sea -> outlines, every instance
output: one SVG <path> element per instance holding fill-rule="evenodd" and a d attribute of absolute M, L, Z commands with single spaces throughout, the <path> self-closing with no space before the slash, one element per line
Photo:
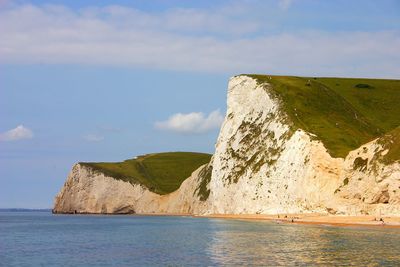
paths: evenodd
<path fill-rule="evenodd" d="M 54 215 L 49 212 L 0 212 L 0 266 L 400 266 L 400 229 L 395 229 L 380 227 L 339 227 L 320 225 L 281 224 L 269 221 L 251 221 L 230 219 L 155 216 L 113 215 Z"/>

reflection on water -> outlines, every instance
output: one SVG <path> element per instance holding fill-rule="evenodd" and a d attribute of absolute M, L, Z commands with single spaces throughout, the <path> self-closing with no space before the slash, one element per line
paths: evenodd
<path fill-rule="evenodd" d="M 246 265 L 281 266 L 293 265 L 300 266 L 326 265 L 359 266 L 400 266 L 400 230 L 395 229 L 371 228 L 362 228 L 358 227 L 344 228 L 325 226 L 316 226 L 281 224 L 274 224 L 270 222 L 259 222 L 235 221 L 217 221 L 216 230 L 208 250 L 213 261 L 219 265 Z"/>
<path fill-rule="evenodd" d="M 341 266 L 400 266 L 400 229 L 315 226 L 280 224 L 258 221 L 246 221 L 181 217 L 110 216 L 88 216 L 84 215 L 66 216 L 60 215 L 54 216 L 48 213 L 14 213 L 0 212 L 0 266 L 110 266 L 214 266 L 218 265 L 233 266 L 253 265 L 270 266 Z"/>

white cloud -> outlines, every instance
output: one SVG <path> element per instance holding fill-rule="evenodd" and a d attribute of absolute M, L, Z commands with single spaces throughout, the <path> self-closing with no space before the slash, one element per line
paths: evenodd
<path fill-rule="evenodd" d="M 166 121 L 156 122 L 154 126 L 158 129 L 187 134 L 205 133 L 215 129 L 219 129 L 224 119 L 222 115 L 219 110 L 215 110 L 207 116 L 201 112 L 194 112 L 185 114 L 181 113 L 177 113 L 169 117 Z"/>
<path fill-rule="evenodd" d="M 104 136 L 103 136 L 96 134 L 88 134 L 84 136 L 84 138 L 86 141 L 93 142 L 99 142 L 103 140 L 104 140 Z"/>
<path fill-rule="evenodd" d="M 297 75 L 384 77 L 398 78 L 400 71 L 400 33 L 397 29 L 392 31 L 360 32 L 349 31 L 339 32 L 328 32 L 307 30 L 285 33 L 268 33 L 265 28 L 278 22 L 269 20 L 270 15 L 258 16 L 254 5 L 242 5 L 209 10 L 201 9 L 173 9 L 153 13 L 122 6 L 111 6 L 74 10 L 61 6 L 14 5 L 10 8 L 0 9 L 0 62 L 14 64 L 76 64 L 128 66 L 185 71 L 226 72 L 233 74 L 244 73 L 263 73 Z M 292 1 L 281 0 L 281 8 L 289 7 Z"/>
<path fill-rule="evenodd" d="M 20 125 L 15 128 L 0 134 L 0 141 L 5 141 L 3 142 L 11 141 L 15 141 L 25 139 L 29 139 L 33 138 L 33 133 L 30 129 L 23 126 L 24 125 Z"/>
<path fill-rule="evenodd" d="M 285 10 L 289 9 L 293 2 L 293 0 L 279 0 L 278 4 L 281 9 Z"/>

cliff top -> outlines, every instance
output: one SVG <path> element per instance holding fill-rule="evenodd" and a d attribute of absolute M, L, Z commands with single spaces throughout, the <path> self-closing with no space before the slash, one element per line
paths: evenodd
<path fill-rule="evenodd" d="M 89 163 L 81 162 L 80 164 L 101 172 L 111 177 L 136 184 L 138 183 L 143 185 L 153 192 L 160 194 L 166 194 L 174 191 L 179 188 L 183 181 L 191 175 L 194 170 L 209 162 L 211 158 L 211 154 L 188 152 L 169 152 L 167 153 L 159 153 L 143 155 L 133 159 L 126 160 L 122 162 L 107 162 Z"/>
<path fill-rule="evenodd" d="M 272 93 L 280 99 L 285 112 L 289 117 L 294 129 L 300 128 L 317 136 L 323 143 L 333 157 L 345 157 L 349 152 L 374 139 L 392 131 L 400 125 L 400 80 L 353 78 L 327 78 L 262 75 L 246 75 L 257 80 L 258 84 L 269 84 Z"/>

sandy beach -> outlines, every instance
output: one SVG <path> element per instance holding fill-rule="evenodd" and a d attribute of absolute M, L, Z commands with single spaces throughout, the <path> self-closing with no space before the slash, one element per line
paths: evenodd
<path fill-rule="evenodd" d="M 135 216 L 182 216 L 202 218 L 213 218 L 230 219 L 241 220 L 264 221 L 268 221 L 278 223 L 320 225 L 343 226 L 357 226 L 399 228 L 400 228 L 400 216 L 387 216 L 377 217 L 369 215 L 359 215 L 355 216 L 341 215 L 331 215 L 314 213 L 306 214 L 279 214 L 275 215 L 261 214 L 216 214 L 198 215 L 179 213 L 173 213 L 169 214 L 163 213 L 144 213 L 142 214 L 135 214 Z"/>
<path fill-rule="evenodd" d="M 308 224 L 321 225 L 344 226 L 366 226 L 381 227 L 400 228 L 400 216 L 384 216 L 380 218 L 368 215 L 350 216 L 335 215 L 317 214 L 286 214 L 275 215 L 253 214 L 210 214 L 212 215 L 200 216 L 194 216 L 197 217 L 220 218 L 227 219 L 250 220 L 263 220 L 272 221 L 278 223 Z M 383 221 L 379 220 L 382 218 Z"/>

